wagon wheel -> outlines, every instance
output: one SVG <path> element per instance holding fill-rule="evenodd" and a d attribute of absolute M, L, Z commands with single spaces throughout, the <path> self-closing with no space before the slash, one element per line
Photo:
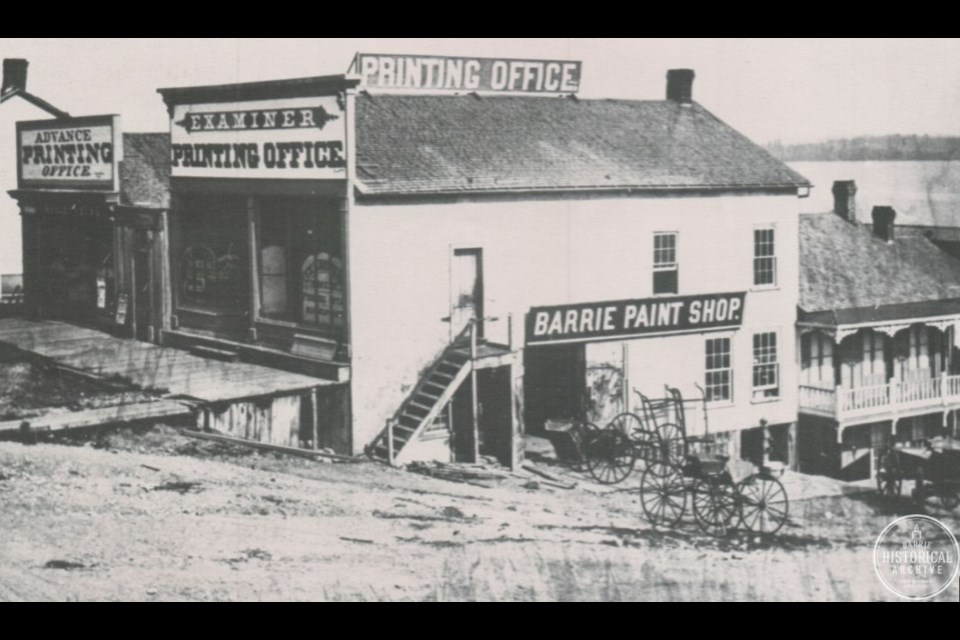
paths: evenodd
<path fill-rule="evenodd" d="M 751 532 L 769 535 L 775 534 L 787 521 L 789 509 L 787 493 L 778 479 L 763 475 L 750 475 L 739 484 L 738 488 L 741 513 L 740 520 L 744 527 Z"/>
<path fill-rule="evenodd" d="M 606 427 L 616 429 L 629 438 L 633 438 L 634 433 L 643 430 L 643 421 L 635 414 L 627 412 L 616 415 Z"/>
<path fill-rule="evenodd" d="M 888 473 L 882 473 L 877 476 L 878 489 L 881 495 L 888 498 L 895 498 L 900 496 L 901 492 L 902 482 L 901 478 L 895 477 Z"/>
<path fill-rule="evenodd" d="M 713 475 L 695 478 L 692 490 L 694 519 L 703 531 L 709 535 L 724 536 L 732 530 L 739 512 L 739 500 L 737 488 L 728 472 L 717 475 Z"/>
<path fill-rule="evenodd" d="M 659 443 L 656 432 L 647 429 L 642 419 L 635 414 L 626 412 L 618 415 L 609 423 L 608 428 L 614 428 L 626 435 L 634 451 L 634 456 L 648 462 L 652 460 L 656 454 L 656 448 Z"/>
<path fill-rule="evenodd" d="M 576 452 L 579 459 L 576 465 L 576 470 L 582 472 L 586 472 L 586 465 L 588 444 L 601 432 L 600 427 L 595 424 L 587 422 L 577 422 L 574 438 L 576 446 Z"/>
<path fill-rule="evenodd" d="M 654 462 L 647 467 L 642 476 L 640 484 L 640 500 L 644 513 L 649 521 L 654 525 L 673 526 L 677 524 L 684 514 L 686 507 L 686 492 L 683 474 L 679 466 L 661 462 Z"/>
<path fill-rule="evenodd" d="M 956 490 L 957 489 L 952 490 L 948 488 L 943 488 L 940 493 L 939 499 L 943 507 L 949 510 L 954 510 L 960 502 L 960 491 Z"/>
<path fill-rule="evenodd" d="M 922 469 L 920 469 L 917 474 L 915 486 L 912 493 L 912 497 L 917 507 L 922 509 L 928 495 L 928 487 L 925 482 L 924 474 Z"/>
<path fill-rule="evenodd" d="M 658 434 L 660 442 L 661 459 L 676 465 L 682 465 L 686 462 L 687 452 L 687 442 L 683 431 L 677 424 L 667 423 L 658 427 Z"/>
<path fill-rule="evenodd" d="M 655 431 L 647 429 L 642 429 L 633 433 L 631 441 L 636 457 L 644 461 L 645 465 L 648 467 L 660 459 L 661 443 L 658 433 Z"/>
<path fill-rule="evenodd" d="M 615 484 L 621 482 L 629 476 L 633 469 L 635 462 L 633 449 L 628 438 L 617 430 L 609 427 L 599 431 L 585 442 L 584 448 L 585 462 L 587 469 L 592 477 L 601 484 Z"/>

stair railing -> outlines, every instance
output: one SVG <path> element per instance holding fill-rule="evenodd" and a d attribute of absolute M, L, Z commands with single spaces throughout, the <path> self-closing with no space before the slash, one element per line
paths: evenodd
<path fill-rule="evenodd" d="M 435 356 L 430 365 L 420 377 L 411 391 L 400 404 L 392 417 L 387 420 L 385 434 L 387 442 L 388 462 L 392 467 L 395 463 L 396 455 L 393 431 L 407 403 L 420 391 L 429 375 L 440 363 L 450 348 L 469 340 L 471 367 L 477 356 L 476 320 L 471 318 L 466 323 L 463 329 Z M 408 443 L 412 442 L 424 427 L 425 419 L 415 432 L 411 434 Z M 447 317 L 441 320 L 449 323 L 451 318 Z"/>

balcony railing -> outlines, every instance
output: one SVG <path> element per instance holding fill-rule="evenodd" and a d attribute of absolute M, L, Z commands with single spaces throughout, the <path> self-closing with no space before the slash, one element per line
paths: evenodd
<path fill-rule="evenodd" d="M 799 401 L 801 412 L 831 417 L 841 421 L 874 416 L 879 417 L 904 412 L 944 409 L 952 405 L 960 405 L 960 375 L 943 375 L 939 377 L 908 381 L 892 381 L 885 384 L 852 388 L 841 387 L 829 388 L 800 385 Z"/>

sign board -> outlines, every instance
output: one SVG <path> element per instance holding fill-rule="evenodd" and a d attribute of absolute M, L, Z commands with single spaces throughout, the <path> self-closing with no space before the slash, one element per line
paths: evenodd
<path fill-rule="evenodd" d="M 602 302 L 531 308 L 526 319 L 526 345 L 572 342 L 581 342 L 686 333 L 737 327 L 742 324 L 745 301 L 744 292 Z"/>
<path fill-rule="evenodd" d="M 361 77 L 361 85 L 368 89 L 469 92 L 494 92 L 548 94 L 575 94 L 580 88 L 582 63 L 578 61 L 474 58 L 434 56 L 372 54 L 358 54 L 350 68 Z"/>
<path fill-rule="evenodd" d="M 122 144 L 118 116 L 100 116 L 34 121 L 17 122 L 17 151 L 18 187 L 22 189 L 62 189 L 118 192 L 118 161 L 122 160 Z"/>
<path fill-rule="evenodd" d="M 346 175 L 346 121 L 344 109 L 336 96 L 207 104 L 181 104 L 174 107 L 171 123 L 171 176 L 178 177 L 324 179 L 344 179 Z"/>
<path fill-rule="evenodd" d="M 118 325 L 125 325 L 127 317 L 129 299 L 127 293 L 120 293 L 118 297 L 114 321 Z"/>

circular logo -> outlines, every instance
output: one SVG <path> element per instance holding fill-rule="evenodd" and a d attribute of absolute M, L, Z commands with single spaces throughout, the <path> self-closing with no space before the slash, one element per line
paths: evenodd
<path fill-rule="evenodd" d="M 913 600 L 920 600 L 934 597 L 950 586 L 960 571 L 960 547 L 952 532 L 940 521 L 925 515 L 909 515 L 896 519 L 884 529 L 877 540 L 874 551 L 874 568 L 882 584 L 889 590 L 899 596 Z"/>

